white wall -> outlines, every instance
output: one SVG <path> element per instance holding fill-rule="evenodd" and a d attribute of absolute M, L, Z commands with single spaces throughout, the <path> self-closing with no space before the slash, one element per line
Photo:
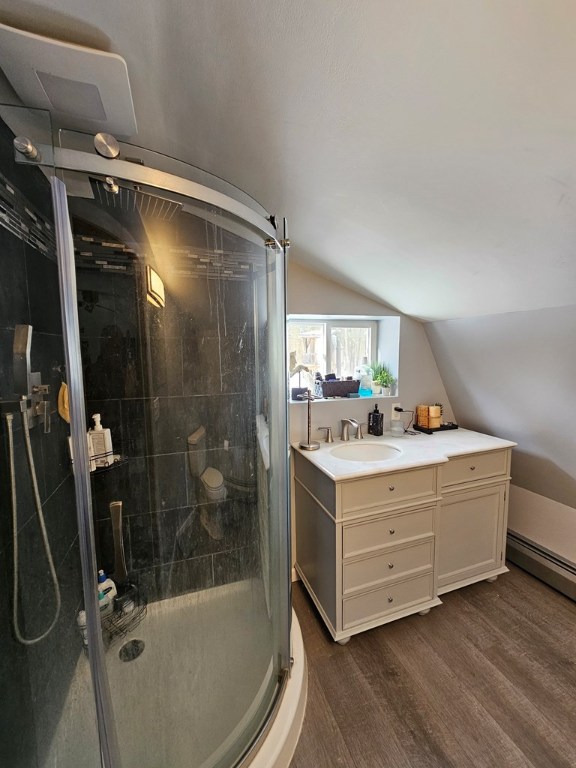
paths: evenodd
<path fill-rule="evenodd" d="M 565 307 L 435 322 L 426 326 L 432 349 L 442 373 L 458 421 L 465 426 L 516 441 L 519 445 L 512 453 L 512 482 L 517 488 L 510 496 L 510 528 L 576 562 L 576 434 L 573 428 L 574 399 L 576 376 L 576 305 Z"/>

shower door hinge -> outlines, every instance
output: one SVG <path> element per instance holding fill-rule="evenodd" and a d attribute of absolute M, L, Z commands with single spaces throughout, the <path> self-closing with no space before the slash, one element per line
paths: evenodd
<path fill-rule="evenodd" d="M 278 242 L 273 238 L 269 238 L 265 240 L 265 246 L 268 248 L 276 250 L 278 249 Z"/>
<path fill-rule="evenodd" d="M 289 247 L 290 249 L 290 240 L 288 239 L 281 239 L 280 242 L 280 244 L 286 251 Z"/>

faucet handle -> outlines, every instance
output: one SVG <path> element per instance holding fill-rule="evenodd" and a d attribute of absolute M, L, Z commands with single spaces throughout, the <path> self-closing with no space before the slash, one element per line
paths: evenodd
<path fill-rule="evenodd" d="M 323 427 L 318 427 L 318 430 L 326 430 L 325 442 L 328 443 L 332 443 L 334 442 L 332 434 L 332 428 L 329 426 L 321 426 Z"/>
<path fill-rule="evenodd" d="M 362 428 L 368 426 L 367 423 L 358 423 L 357 430 L 355 435 L 356 439 L 363 439 L 364 437 L 363 433 Z"/>

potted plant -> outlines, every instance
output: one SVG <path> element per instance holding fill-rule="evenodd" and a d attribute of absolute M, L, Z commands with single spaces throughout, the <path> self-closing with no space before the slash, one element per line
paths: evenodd
<path fill-rule="evenodd" d="M 392 373 L 386 364 L 382 363 L 376 363 L 372 365 L 373 371 L 374 369 L 373 392 L 375 386 L 381 389 L 382 394 L 389 396 L 392 388 L 395 384 L 395 379 Z"/>
<path fill-rule="evenodd" d="M 373 394 L 381 394 L 381 385 L 378 380 L 378 378 L 383 368 L 383 364 L 376 362 L 372 362 L 371 367 L 373 372 L 372 389 Z"/>

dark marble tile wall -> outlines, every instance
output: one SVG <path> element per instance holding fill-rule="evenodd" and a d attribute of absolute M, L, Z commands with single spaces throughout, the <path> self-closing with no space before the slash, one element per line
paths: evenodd
<path fill-rule="evenodd" d="M 114 500 L 123 501 L 124 543 L 129 573 L 152 601 L 237 580 L 259 574 L 258 522 L 255 507 L 255 386 L 254 313 L 251 281 L 207 280 L 185 278 L 166 280 L 166 308 L 155 308 L 144 299 L 142 266 L 136 261 L 130 274 L 99 272 L 86 267 L 77 270 L 79 313 L 88 415 L 101 412 L 103 424 L 111 429 L 115 451 L 128 459 L 124 464 L 92 475 L 93 504 L 100 566 L 109 571 L 113 566 L 113 545 L 109 505 Z M 207 466 L 217 467 L 225 476 L 229 494 L 224 502 L 207 502 L 200 489 L 200 481 L 189 472 L 187 437 L 202 424 L 206 428 Z M 184 214 L 184 222 L 175 221 L 169 233 L 172 242 L 206 248 L 209 244 L 204 223 Z M 151 228 L 140 226 L 138 236 Z M 146 253 L 146 241 L 137 248 Z M 75 231 L 82 234 L 80 222 Z"/>
<path fill-rule="evenodd" d="M 13 591 L 13 553 L 7 429 L 5 418 L 0 419 L 0 651 L 0 765 L 21 768 L 42 764 L 60 716 L 82 646 L 76 627 L 76 615 L 82 601 L 80 567 L 74 493 L 67 451 L 68 426 L 56 414 L 57 393 L 62 379 L 58 368 L 64 364 L 64 357 L 56 260 L 54 252 L 43 253 L 0 225 L 0 411 L 14 413 L 14 445 L 18 508 L 19 592 L 18 608 L 21 630 L 25 637 L 36 637 L 48 627 L 54 614 L 55 605 L 53 589 L 35 507 L 13 375 L 13 341 L 15 324 L 33 325 L 31 355 L 32 371 L 41 371 L 43 383 L 50 384 L 51 431 L 46 435 L 40 425 L 30 431 L 40 497 L 61 591 L 62 606 L 58 623 L 46 639 L 33 646 L 23 646 L 15 638 L 12 621 Z M 49 184 L 37 169 L 15 165 L 13 160 L 12 135 L 0 122 L 0 173 L 38 216 L 52 221 Z"/>

